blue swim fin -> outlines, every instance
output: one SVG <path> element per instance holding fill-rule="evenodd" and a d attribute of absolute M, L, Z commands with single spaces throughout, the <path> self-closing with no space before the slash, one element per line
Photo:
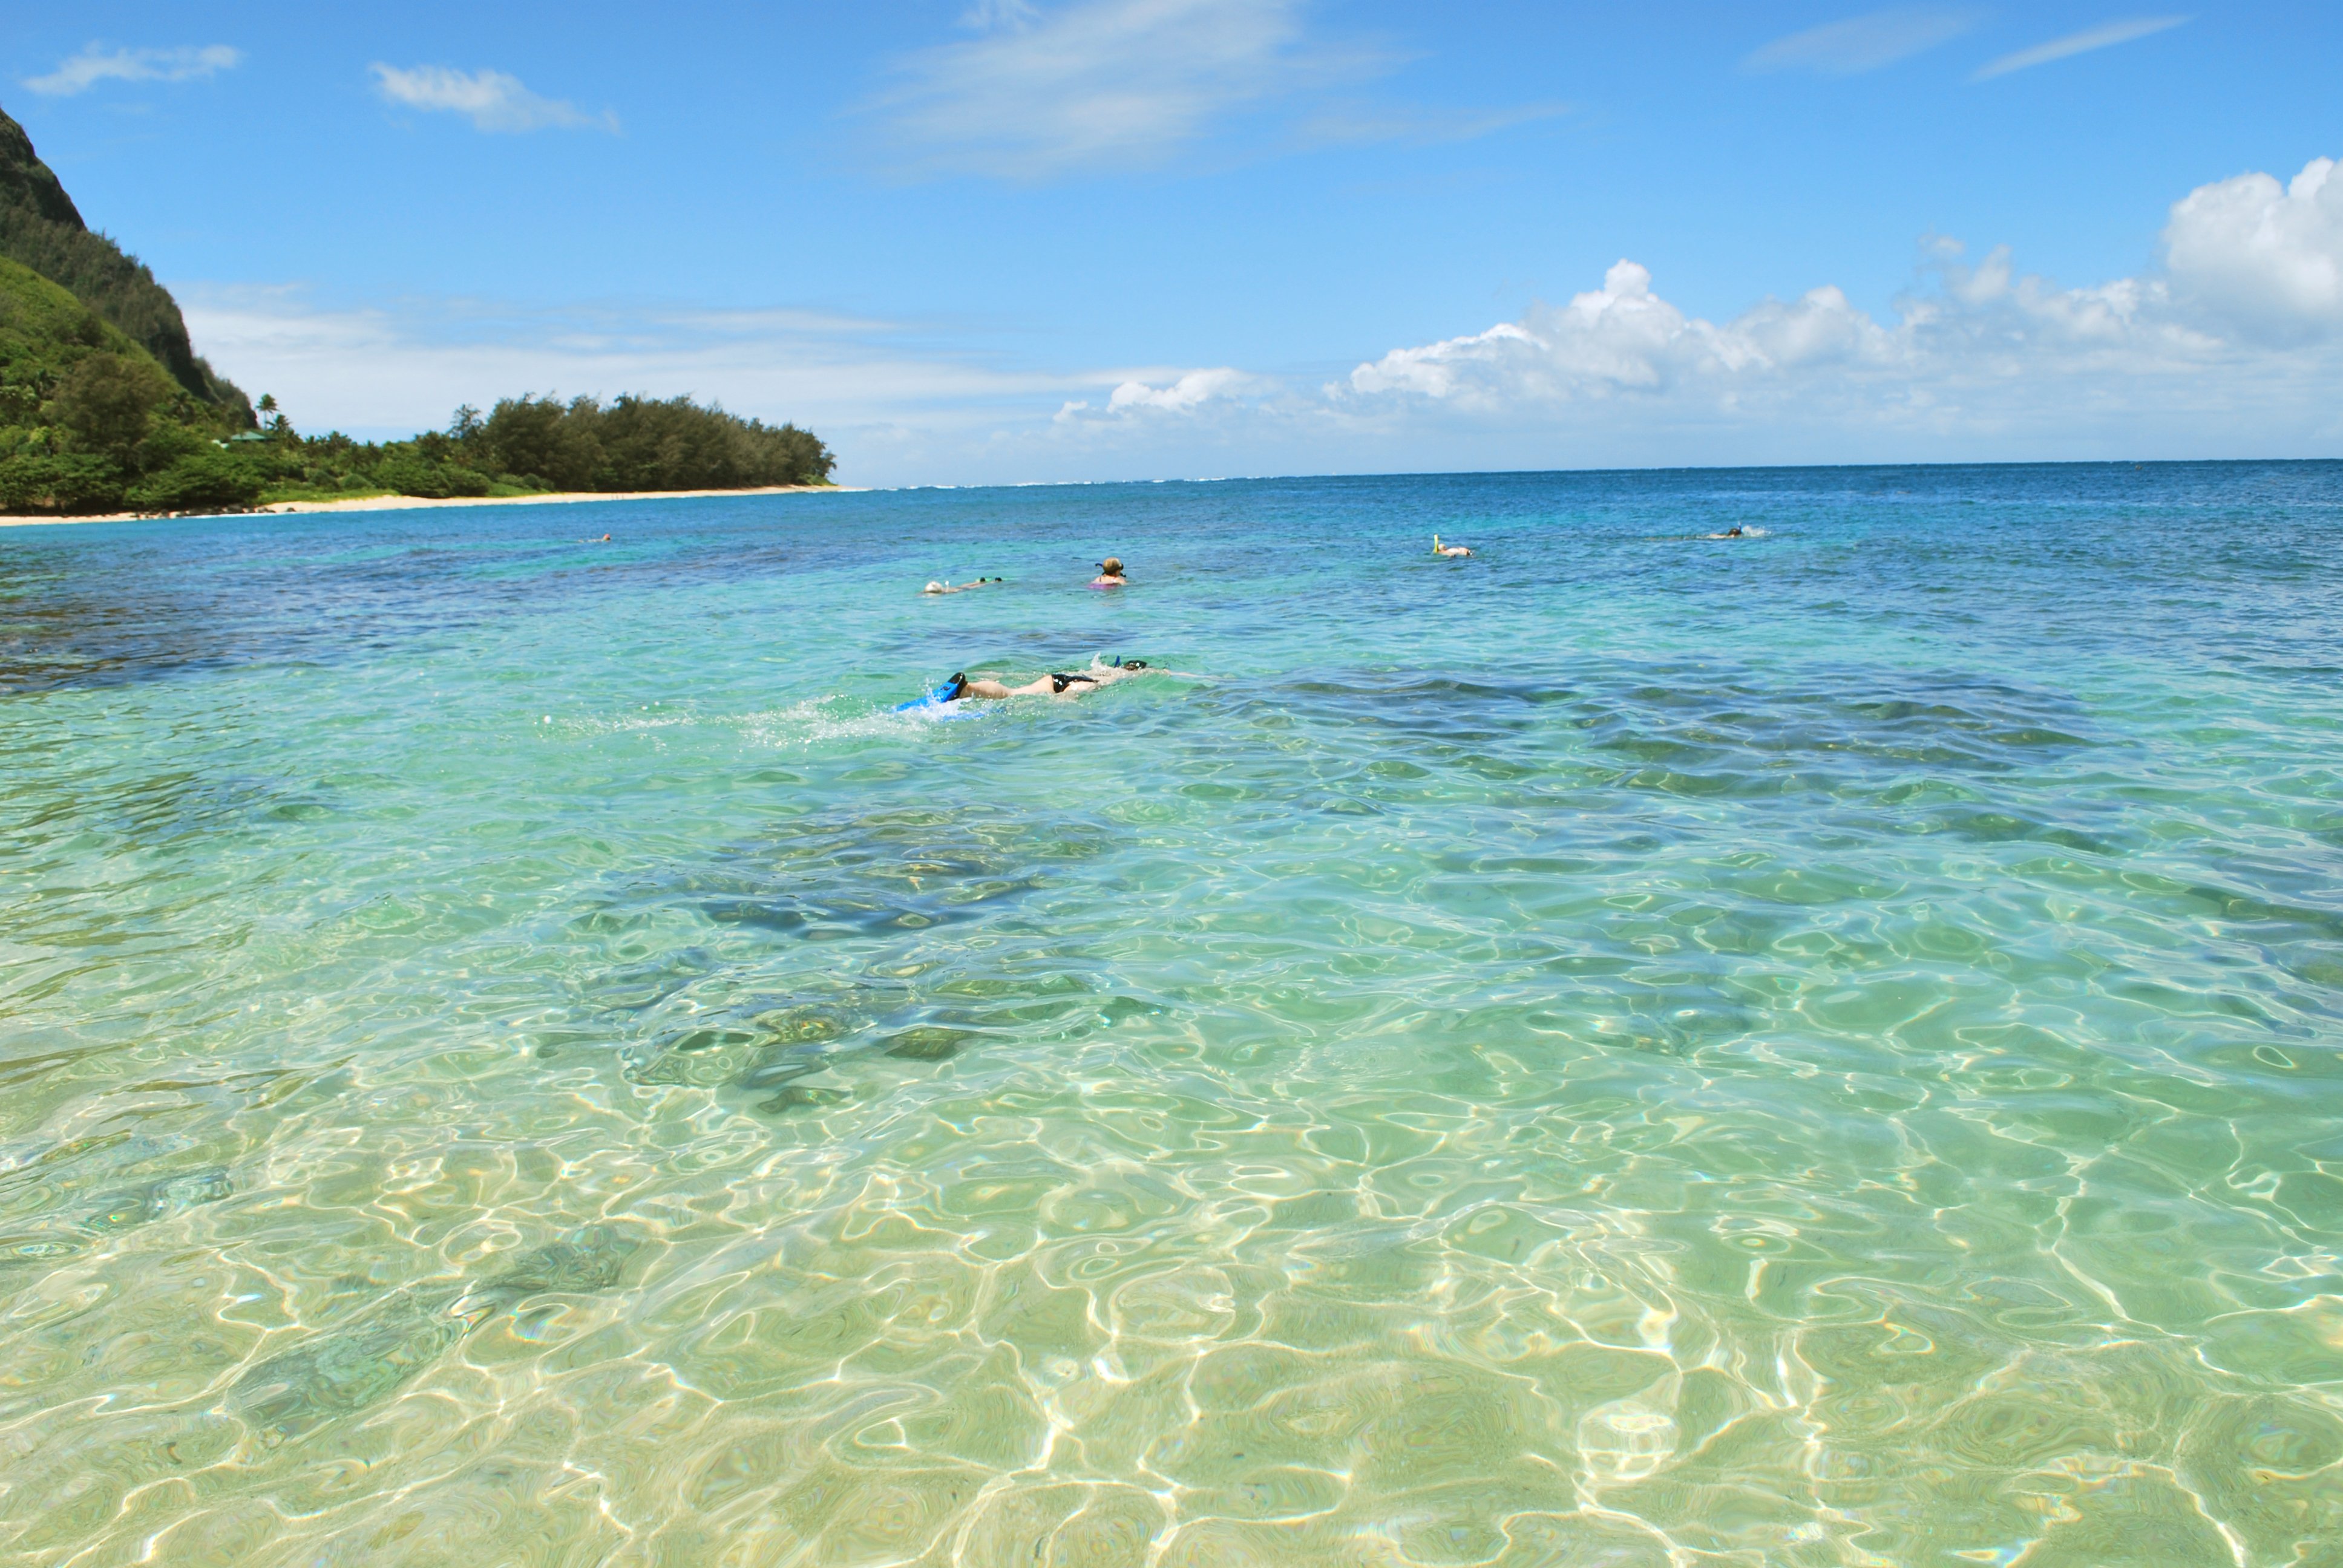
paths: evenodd
<path fill-rule="evenodd" d="M 957 717 L 975 709 L 953 706 L 967 683 L 966 675 L 956 672 L 949 680 L 921 698 L 896 705 L 895 712 L 925 711 L 932 710 L 940 717 Z"/>

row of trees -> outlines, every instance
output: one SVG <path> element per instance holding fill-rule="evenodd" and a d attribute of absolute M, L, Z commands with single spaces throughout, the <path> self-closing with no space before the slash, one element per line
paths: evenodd
<path fill-rule="evenodd" d="M 611 492 L 720 489 L 828 483 L 835 459 L 817 436 L 789 424 L 772 427 L 681 397 L 560 398 L 528 395 L 498 401 L 486 417 L 469 404 L 458 409 L 447 428 L 390 443 L 361 443 L 337 432 L 314 438 L 298 436 L 270 397 L 261 399 L 264 441 L 233 443 L 264 481 L 265 492 L 283 499 L 387 491 L 431 498 L 568 491 Z"/>
<path fill-rule="evenodd" d="M 486 417 L 469 406 L 458 409 L 448 428 L 391 443 L 359 442 L 339 433 L 305 438 L 269 397 L 261 399 L 261 430 L 240 432 L 225 412 L 192 400 L 147 356 L 96 350 L 80 356 L 60 374 L 0 385 L 0 511 L 68 514 L 128 509 L 156 512 L 243 508 L 267 499 L 319 498 L 391 493 L 431 498 L 518 495 L 548 491 L 662 491 L 828 483 L 835 460 L 819 437 L 792 425 L 769 426 L 683 398 L 523 397 L 500 400 Z"/>

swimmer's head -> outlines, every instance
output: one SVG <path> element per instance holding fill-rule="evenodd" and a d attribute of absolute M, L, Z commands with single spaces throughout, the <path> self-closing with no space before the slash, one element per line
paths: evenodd
<path fill-rule="evenodd" d="M 931 580 L 925 585 L 921 592 L 930 594 L 940 594 L 944 590 L 941 582 Z"/>
<path fill-rule="evenodd" d="M 1124 571 L 1123 565 L 1119 558 L 1110 556 L 1099 564 L 1099 568 L 1103 575 L 1111 577 L 1122 577 Z"/>

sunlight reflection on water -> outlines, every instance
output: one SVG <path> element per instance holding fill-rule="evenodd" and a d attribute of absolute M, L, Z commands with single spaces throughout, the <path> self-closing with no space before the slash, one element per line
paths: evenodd
<path fill-rule="evenodd" d="M 2343 1536 L 2343 771 L 2335 465 L 1481 477 L 679 501 L 604 508 L 617 543 L 584 552 L 528 509 L 18 530 L 0 538 L 0 1538 L 13 1561 L 1156 1563 L 2286 1563 Z M 1120 652 L 1192 672 L 932 726 L 889 711 L 957 668 L 1028 676 Z M 1108 548 L 1138 580 L 1119 598 L 1078 588 Z M 935 600 L 919 584 L 983 570 L 1006 588 Z M 1433 526 L 1482 553 L 1430 560 Z"/>

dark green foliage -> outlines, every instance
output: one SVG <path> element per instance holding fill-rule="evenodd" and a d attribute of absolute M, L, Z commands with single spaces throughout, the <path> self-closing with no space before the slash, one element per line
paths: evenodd
<path fill-rule="evenodd" d="M 160 473 L 186 458 L 219 450 L 216 443 L 206 430 L 166 420 L 151 423 L 147 436 L 135 447 L 128 466 L 137 473 L 149 475 Z"/>
<path fill-rule="evenodd" d="M 22 206 L 45 221 L 83 226 L 83 218 L 53 172 L 38 157 L 28 136 L 20 125 L 0 112 L 0 205 Z"/>
<path fill-rule="evenodd" d="M 239 509 L 254 506 L 266 487 L 266 478 L 256 466 L 234 455 L 214 448 L 186 455 L 131 487 L 127 498 L 132 508 L 150 512 L 185 512 Z"/>
<path fill-rule="evenodd" d="M 125 476 L 120 468 L 107 457 L 87 455 L 43 456 L 21 455 L 0 460 L 0 513 L 74 515 L 105 513 L 121 509 L 126 498 Z"/>
<path fill-rule="evenodd" d="M 578 399 L 578 417 L 555 398 L 526 396 L 501 400 L 471 440 L 484 447 L 492 464 L 503 472 L 534 478 L 557 490 L 580 491 L 591 488 L 603 457 L 595 431 L 590 399 Z"/>
<path fill-rule="evenodd" d="M 178 307 L 148 269 L 106 236 L 90 231 L 50 169 L 40 161 L 21 126 L 0 112 L 0 255 L 60 285 L 144 348 L 192 397 L 228 411 L 246 428 L 252 422 L 244 393 L 216 376 L 193 350 Z"/>
<path fill-rule="evenodd" d="M 216 449 L 214 437 L 227 433 L 235 411 L 202 402 L 176 384 L 146 351 L 60 286 L 12 261 L 0 258 L 0 512 L 78 514 L 120 508 L 127 487 L 138 476 L 166 471 L 189 456 Z"/>
<path fill-rule="evenodd" d="M 140 444 L 146 440 L 156 414 L 169 404 L 171 389 L 150 360 L 98 351 L 85 357 L 62 378 L 49 402 L 50 419 L 75 451 L 107 456 L 117 467 L 127 467 Z"/>
<path fill-rule="evenodd" d="M 452 462 L 436 462 L 419 453 L 400 453 L 382 458 L 373 469 L 372 477 L 378 486 L 409 496 L 434 498 L 488 496 L 492 487 L 488 477 Z"/>
<path fill-rule="evenodd" d="M 0 258 L 0 383 L 24 389 L 44 402 L 72 367 L 94 351 L 135 356 L 142 351 L 65 288 L 15 263 Z"/>
<path fill-rule="evenodd" d="M 593 397 L 578 397 L 565 404 L 551 396 L 502 399 L 468 443 L 483 444 L 493 465 L 504 472 L 564 490 L 632 491 L 737 488 L 827 482 L 835 460 L 817 437 L 792 425 L 769 427 L 680 397 L 665 400 L 622 395 L 605 407 Z"/>
<path fill-rule="evenodd" d="M 426 498 L 505 496 L 552 490 L 588 491 L 714 489 L 826 482 L 833 459 L 817 437 L 792 426 L 770 427 L 682 399 L 618 398 L 606 406 L 594 398 L 522 397 L 501 400 L 486 418 L 469 404 L 457 410 L 447 430 L 424 432 L 409 441 L 361 445 L 338 432 L 310 439 L 298 436 L 270 399 L 266 440 L 240 439 L 233 444 L 265 470 L 276 498 L 327 498 L 355 490 L 388 491 Z"/>

